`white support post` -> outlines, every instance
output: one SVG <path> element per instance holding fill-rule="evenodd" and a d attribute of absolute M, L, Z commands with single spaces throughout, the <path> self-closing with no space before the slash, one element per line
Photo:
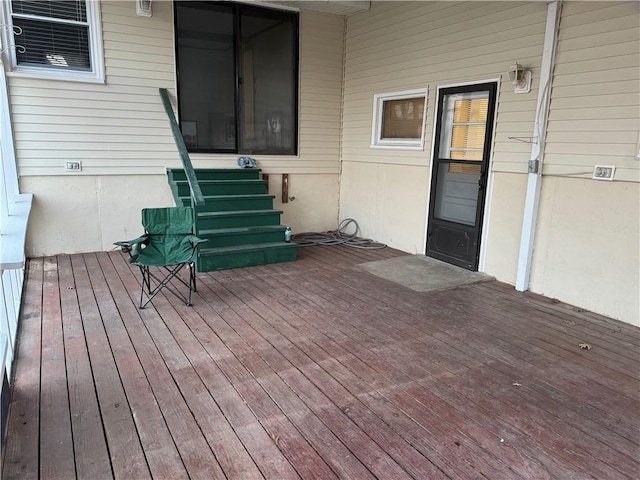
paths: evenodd
<path fill-rule="evenodd" d="M 561 0 L 555 0 L 548 3 L 544 45 L 533 135 L 534 140 L 528 167 L 528 178 L 521 237 L 516 282 L 516 291 L 526 291 L 529 287 L 539 200 L 542 180 L 542 170 L 547 122 L 551 93 L 551 87 L 560 18 Z"/>

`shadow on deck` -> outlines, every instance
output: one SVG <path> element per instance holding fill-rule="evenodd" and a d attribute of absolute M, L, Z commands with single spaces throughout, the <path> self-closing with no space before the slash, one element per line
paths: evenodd
<path fill-rule="evenodd" d="M 352 267 L 361 263 L 404 255 L 394 250 L 362 251 L 336 247 L 300 248 L 297 262 L 200 274 L 193 308 L 162 294 L 145 310 L 136 309 L 139 276 L 118 252 L 53 257 L 30 260 L 4 457 L 3 478 L 178 478 L 278 479 L 301 478 L 399 479 L 478 478 L 633 478 L 640 472 L 639 329 L 530 294 L 522 294 L 496 281 L 425 293 L 417 292 Z M 580 350 L 581 342 L 593 345 L 591 350 Z"/>

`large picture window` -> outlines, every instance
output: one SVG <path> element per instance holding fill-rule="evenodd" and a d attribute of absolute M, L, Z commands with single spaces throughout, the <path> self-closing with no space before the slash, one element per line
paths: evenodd
<path fill-rule="evenodd" d="M 297 153 L 298 22 L 297 13 L 223 2 L 199 2 L 185 1 L 175 3 L 176 40 L 178 77 L 178 97 L 180 124 L 187 148 L 193 152 L 206 152 L 292 155 Z"/>

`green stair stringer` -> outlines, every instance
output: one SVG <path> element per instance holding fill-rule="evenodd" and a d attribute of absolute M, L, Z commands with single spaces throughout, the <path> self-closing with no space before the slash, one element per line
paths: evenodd
<path fill-rule="evenodd" d="M 272 209 L 275 196 L 267 194 L 267 182 L 261 179 L 259 169 L 195 169 L 196 178 L 204 196 L 205 204 L 196 208 L 195 232 L 200 238 L 205 238 L 209 241 L 199 247 L 196 262 L 197 271 L 202 272 L 291 261 L 296 259 L 297 244 L 284 242 L 286 226 L 280 224 L 281 211 Z M 167 169 L 168 180 L 176 205 L 181 206 L 192 206 L 189 187 L 184 169 Z"/>

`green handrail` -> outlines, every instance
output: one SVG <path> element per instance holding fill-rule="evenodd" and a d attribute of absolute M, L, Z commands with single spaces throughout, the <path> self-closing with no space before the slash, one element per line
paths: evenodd
<path fill-rule="evenodd" d="M 167 89 L 165 88 L 160 88 L 159 91 L 165 111 L 167 115 L 176 146 L 179 153 L 190 189 L 192 200 L 195 206 L 200 206 L 204 205 L 204 198 L 198 182 L 183 138 L 177 123 L 173 109 L 171 105 Z"/>

